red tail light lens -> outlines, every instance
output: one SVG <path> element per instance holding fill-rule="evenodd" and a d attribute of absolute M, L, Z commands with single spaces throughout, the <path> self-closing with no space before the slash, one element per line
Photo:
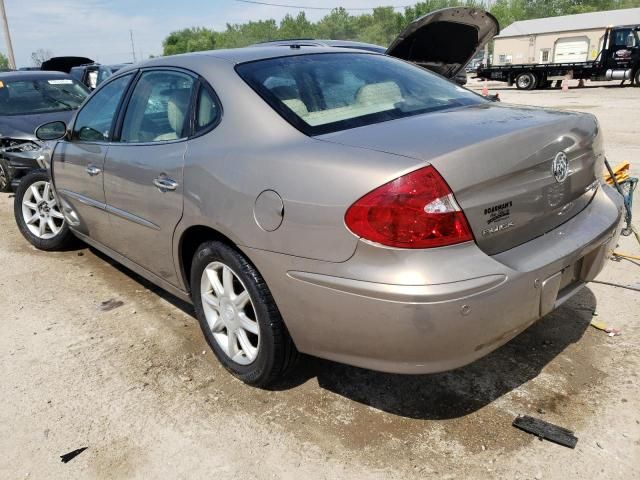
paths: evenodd
<path fill-rule="evenodd" d="M 392 247 L 417 249 L 446 246 L 473 240 L 473 235 L 465 216 L 457 204 L 450 188 L 444 180 L 431 165 L 398 178 L 372 191 L 360 199 L 349 208 L 345 217 L 346 226 L 355 234 L 369 241 Z"/>

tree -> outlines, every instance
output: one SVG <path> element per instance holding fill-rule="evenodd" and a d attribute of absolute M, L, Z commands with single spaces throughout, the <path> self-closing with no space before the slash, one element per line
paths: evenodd
<path fill-rule="evenodd" d="M 337 8 L 315 23 L 309 21 L 303 11 L 294 16 L 288 13 L 279 23 L 272 19 L 253 21 L 242 24 L 227 24 L 225 31 L 217 32 L 203 27 L 186 29 L 171 33 L 163 43 L 165 55 L 201 50 L 242 47 L 252 44 L 275 39 L 306 38 L 354 40 L 388 46 L 403 28 L 414 20 L 435 10 L 455 6 L 466 6 L 486 8 L 486 0 L 422 0 L 401 12 L 391 7 L 375 7 L 372 12 L 359 15 L 353 15 L 343 8 Z M 640 0 L 496 0 L 491 7 L 491 12 L 498 20 L 502 29 L 516 21 L 545 17 L 640 6 Z"/>
<path fill-rule="evenodd" d="M 8 70 L 9 68 L 9 61 L 7 56 L 2 53 L 0 53 L 0 70 Z"/>
<path fill-rule="evenodd" d="M 34 67 L 41 67 L 42 63 L 52 58 L 53 54 L 50 50 L 41 48 L 32 53 L 31 56 L 32 62 Z"/>
<path fill-rule="evenodd" d="M 332 10 L 331 13 L 327 15 L 319 21 L 316 27 L 319 38 L 328 39 L 350 40 L 358 38 L 358 34 L 355 23 L 355 17 L 351 16 L 346 9 L 341 7 Z"/>
<path fill-rule="evenodd" d="M 163 42 L 163 55 L 170 55 L 197 51 L 210 50 L 216 48 L 216 38 L 218 35 L 215 31 L 200 27 L 194 27 L 172 32 Z"/>
<path fill-rule="evenodd" d="M 304 12 L 301 12 L 295 17 L 289 14 L 284 17 L 280 23 L 277 35 L 279 39 L 312 38 L 315 27 L 308 21 Z"/>

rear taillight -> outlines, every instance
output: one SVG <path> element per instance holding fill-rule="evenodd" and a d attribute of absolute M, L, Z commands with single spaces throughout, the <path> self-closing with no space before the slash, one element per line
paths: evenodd
<path fill-rule="evenodd" d="M 402 248 L 429 248 L 451 245 L 473 240 L 473 235 L 464 214 L 457 204 L 450 188 L 433 166 L 428 166 L 396 179 L 372 191 L 353 204 L 346 213 L 345 222 L 348 228 L 355 234 L 367 240 L 387 246 Z"/>

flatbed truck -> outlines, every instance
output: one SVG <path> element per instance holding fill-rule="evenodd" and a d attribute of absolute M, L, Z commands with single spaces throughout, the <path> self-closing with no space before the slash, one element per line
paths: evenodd
<path fill-rule="evenodd" d="M 608 27 L 605 32 L 603 48 L 594 61 L 562 63 L 513 64 L 495 66 L 487 65 L 480 65 L 475 73 L 479 79 L 507 82 L 510 86 L 515 84 L 518 89 L 527 90 L 550 88 L 554 81 L 564 80 L 565 78 L 598 81 L 620 81 L 622 85 L 627 81 L 640 88 L 640 25 L 624 25 L 622 26 Z"/>

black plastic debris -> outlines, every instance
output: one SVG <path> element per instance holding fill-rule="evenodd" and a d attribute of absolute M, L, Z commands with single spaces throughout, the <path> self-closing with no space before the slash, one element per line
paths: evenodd
<path fill-rule="evenodd" d="M 77 449 L 65 454 L 60 456 L 62 463 L 67 463 L 72 460 L 89 447 L 83 447 L 78 449 Z"/>
<path fill-rule="evenodd" d="M 124 305 L 125 304 L 121 301 L 117 301 L 113 299 L 111 299 L 101 303 L 99 307 L 100 310 L 106 312 L 113 310 L 120 307 Z"/>
<path fill-rule="evenodd" d="M 541 439 L 545 439 L 563 446 L 574 449 L 578 440 L 574 435 L 572 431 L 530 416 L 518 416 L 513 422 L 513 426 L 537 436 Z"/>

